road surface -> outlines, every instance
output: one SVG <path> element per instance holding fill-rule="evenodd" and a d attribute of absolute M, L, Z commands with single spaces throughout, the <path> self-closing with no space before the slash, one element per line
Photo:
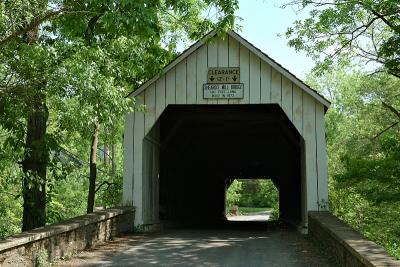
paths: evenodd
<path fill-rule="evenodd" d="M 228 219 L 230 221 L 259 221 L 259 222 L 263 221 L 267 221 L 271 218 L 272 214 L 272 211 L 263 211 L 259 212 L 255 212 L 244 215 L 233 216 L 229 216 Z"/>
<path fill-rule="evenodd" d="M 234 267 L 257 266 L 280 266 L 291 267 L 332 266 L 319 252 L 317 248 L 304 236 L 295 231 L 282 228 L 278 229 L 268 229 L 246 225 L 244 227 L 212 229 L 182 229 L 168 230 L 155 234 L 134 234 L 119 238 L 111 242 L 92 250 L 82 252 L 67 260 L 60 261 L 57 266 L 176 266 L 230 266 Z"/>

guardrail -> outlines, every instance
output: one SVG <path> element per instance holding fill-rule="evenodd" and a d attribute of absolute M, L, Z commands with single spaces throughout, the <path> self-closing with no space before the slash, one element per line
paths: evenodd
<path fill-rule="evenodd" d="M 129 207 L 108 209 L 77 217 L 55 224 L 50 225 L 21 233 L 4 240 L 0 241 L 0 266 L 36 266 L 39 258 L 45 257 L 47 262 L 63 257 L 68 256 L 78 251 L 95 246 L 100 243 L 110 240 L 114 237 L 124 233 L 133 231 L 134 212 L 134 208 Z"/>
<path fill-rule="evenodd" d="M 386 252 L 382 247 L 367 239 L 359 233 L 330 213 L 328 212 L 309 212 L 308 217 L 308 233 L 316 240 L 320 243 L 322 247 L 334 256 L 340 265 L 345 267 L 374 266 L 384 267 L 385 266 L 400 266 L 400 261 L 397 261 Z"/>

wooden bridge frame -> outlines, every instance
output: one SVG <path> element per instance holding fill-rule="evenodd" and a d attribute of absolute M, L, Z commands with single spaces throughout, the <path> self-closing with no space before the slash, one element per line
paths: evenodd
<path fill-rule="evenodd" d="M 302 195 L 303 208 L 302 221 L 302 226 L 307 227 L 307 211 L 328 210 L 328 181 L 324 115 L 330 104 L 326 99 L 265 54 L 235 32 L 231 31 L 223 38 L 214 38 L 216 34 L 212 32 L 186 50 L 172 62 L 164 68 L 162 72 L 142 85 L 129 96 L 135 99 L 136 107 L 143 106 L 145 110 L 141 110 L 125 115 L 124 154 L 123 205 L 136 206 L 135 225 L 155 224 L 159 222 L 158 187 L 160 138 L 160 133 L 158 120 L 167 106 L 177 104 L 201 104 L 216 105 L 239 104 L 278 104 L 295 127 L 304 140 L 303 178 L 304 188 Z M 203 84 L 207 83 L 207 72 L 209 67 L 240 67 L 240 80 L 244 85 L 244 99 L 203 99 Z"/>

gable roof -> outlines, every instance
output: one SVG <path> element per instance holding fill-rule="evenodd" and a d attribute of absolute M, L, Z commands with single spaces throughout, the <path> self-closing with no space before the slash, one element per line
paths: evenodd
<path fill-rule="evenodd" d="M 256 55 L 261 59 L 270 65 L 291 81 L 304 91 L 310 95 L 315 99 L 321 103 L 328 109 L 331 103 L 327 99 L 301 80 L 288 70 L 278 63 L 237 33 L 233 31 L 230 31 L 226 33 L 233 38 Z M 130 93 L 127 97 L 133 96 L 135 97 L 145 90 L 146 88 L 158 79 L 165 73 L 174 67 L 179 63 L 204 44 L 211 38 L 216 35 L 216 31 L 212 31 L 197 42 L 192 45 L 178 56 L 174 60 L 164 67 L 162 71 L 141 85 L 135 90 Z"/>

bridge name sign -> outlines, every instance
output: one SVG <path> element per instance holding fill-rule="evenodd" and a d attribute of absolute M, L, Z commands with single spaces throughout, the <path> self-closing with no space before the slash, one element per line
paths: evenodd
<path fill-rule="evenodd" d="M 245 84 L 242 83 L 238 84 L 204 84 L 203 87 L 203 98 L 206 99 L 239 99 L 243 98 L 244 85 Z"/>

